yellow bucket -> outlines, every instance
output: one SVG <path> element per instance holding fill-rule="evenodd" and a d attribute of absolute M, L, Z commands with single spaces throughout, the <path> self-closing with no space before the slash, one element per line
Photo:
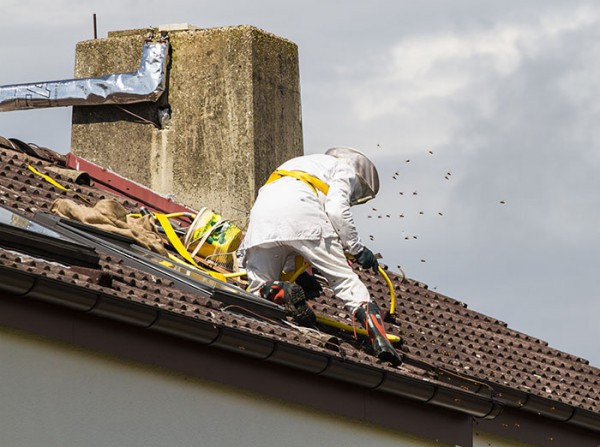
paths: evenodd
<path fill-rule="evenodd" d="M 238 249 L 242 239 L 242 232 L 238 227 L 228 220 L 204 207 L 197 215 L 187 232 L 184 240 L 184 244 L 186 248 L 193 256 L 197 255 L 201 257 L 215 262 L 229 269 L 233 268 L 233 260 L 235 257 L 235 251 Z"/>

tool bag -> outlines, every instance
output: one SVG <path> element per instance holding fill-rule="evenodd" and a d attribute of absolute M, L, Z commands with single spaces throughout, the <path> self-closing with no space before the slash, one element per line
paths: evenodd
<path fill-rule="evenodd" d="M 233 259 L 242 239 L 242 233 L 240 229 L 230 221 L 215 213 L 208 208 L 204 207 L 197 213 L 196 217 L 188 229 L 184 238 L 184 246 L 191 253 L 192 257 L 197 255 L 201 257 L 215 262 L 228 269 L 233 268 Z"/>

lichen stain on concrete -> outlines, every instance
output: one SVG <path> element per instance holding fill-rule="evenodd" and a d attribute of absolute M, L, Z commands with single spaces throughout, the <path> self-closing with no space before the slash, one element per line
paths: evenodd
<path fill-rule="evenodd" d="M 150 150 L 151 154 L 150 160 L 151 160 L 150 172 L 151 178 L 151 187 L 156 190 L 163 193 L 169 191 L 173 183 L 173 164 L 170 156 L 169 147 L 169 130 L 164 129 L 153 132 L 151 146 Z"/>

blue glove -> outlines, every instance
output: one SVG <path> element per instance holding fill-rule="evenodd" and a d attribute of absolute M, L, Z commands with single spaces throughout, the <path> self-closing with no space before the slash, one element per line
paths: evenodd
<path fill-rule="evenodd" d="M 378 273 L 379 264 L 372 251 L 365 247 L 356 257 L 357 262 L 364 268 L 367 269 L 371 268 L 374 273 Z"/>

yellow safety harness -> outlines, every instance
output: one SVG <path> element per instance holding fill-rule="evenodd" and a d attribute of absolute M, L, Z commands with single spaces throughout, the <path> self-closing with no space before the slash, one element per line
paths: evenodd
<path fill-rule="evenodd" d="M 306 184 L 318 195 L 318 191 L 322 192 L 324 195 L 328 195 L 329 188 L 328 184 L 324 182 L 318 178 L 307 173 L 302 171 L 296 171 L 298 170 L 290 171 L 277 169 L 272 173 L 268 179 L 265 184 L 271 183 L 283 177 L 291 177 L 303 182 Z"/>

